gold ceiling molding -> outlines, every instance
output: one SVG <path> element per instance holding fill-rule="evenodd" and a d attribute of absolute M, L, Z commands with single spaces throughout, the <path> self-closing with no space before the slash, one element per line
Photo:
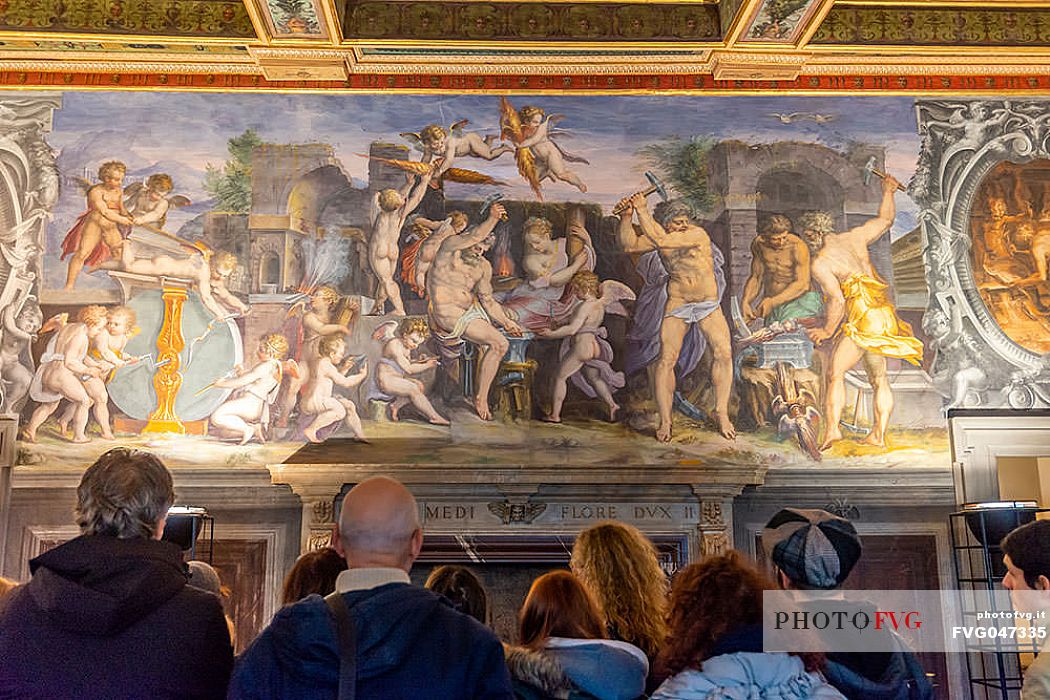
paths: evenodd
<path fill-rule="evenodd" d="M 0 46 L 0 61 L 37 61 L 42 64 L 53 63 L 73 63 L 77 62 L 105 64 L 129 64 L 146 63 L 156 65 L 165 65 L 172 69 L 180 70 L 184 67 L 216 65 L 224 65 L 230 63 L 253 65 L 255 61 L 246 51 L 243 55 L 231 54 L 204 56 L 196 58 L 177 53 L 156 53 L 146 54 L 130 59 L 128 52 L 120 50 L 98 51 L 82 56 L 72 56 L 60 55 L 57 61 L 39 50 L 6 49 Z"/>
<path fill-rule="evenodd" d="M 316 81 L 342 81 L 348 77 L 353 56 L 351 52 L 343 50 L 315 50 L 300 48 L 250 47 L 249 52 L 259 65 L 268 80 L 279 81 L 299 80 Z"/>
<path fill-rule="evenodd" d="M 39 60 L 0 60 L 0 70 L 11 71 L 70 73 L 97 73 L 101 74 L 122 73 L 132 74 L 199 75 L 217 74 L 230 75 L 263 75 L 263 69 L 255 64 L 223 64 L 215 63 L 203 64 L 138 62 L 64 61 L 48 61 Z"/>
<path fill-rule="evenodd" d="M 780 80 L 791 81 L 797 78 L 808 57 L 806 53 L 747 53 L 739 51 L 715 51 L 712 56 L 712 73 L 715 80 Z"/>
<path fill-rule="evenodd" d="M 351 68 L 354 74 L 395 75 L 461 75 L 468 76 L 491 75 L 512 77 L 517 76 L 550 75 L 705 75 L 711 72 L 710 59 L 695 63 L 659 64 L 632 63 L 579 65 L 571 64 L 538 63 L 511 65 L 477 63 L 473 64 L 441 65 L 369 64 L 356 64 Z"/>
<path fill-rule="evenodd" d="M 968 63 L 965 57 L 956 57 L 956 61 L 946 62 L 943 57 L 922 57 L 910 56 L 905 59 L 901 57 L 873 56 L 864 61 L 851 56 L 849 61 L 835 59 L 839 57 L 814 55 L 802 68 L 801 75 L 938 75 L 953 75 L 983 77 L 990 74 L 1001 75 L 1050 75 L 1050 55 L 1043 56 L 1043 61 L 1033 63 L 1031 56 L 1007 58 L 997 57 L 993 59 L 973 57 Z"/>
<path fill-rule="evenodd" d="M 532 51 L 525 49 L 501 52 L 498 56 L 485 52 L 459 51 L 451 49 L 441 55 L 409 56 L 379 52 L 385 47 L 369 47 L 353 47 L 353 64 L 360 67 L 373 66 L 386 70 L 402 68 L 406 71 L 423 69 L 429 71 L 447 68 L 454 71 L 457 66 L 469 65 L 500 66 L 512 68 L 517 65 L 551 65 L 576 68 L 584 71 L 599 66 L 625 67 L 634 66 L 695 65 L 709 62 L 712 49 L 667 50 L 656 52 L 607 51 L 595 50 L 589 53 L 573 53 L 571 62 L 558 52 Z"/>
<path fill-rule="evenodd" d="M 61 72 L 67 71 L 184 74 L 260 74 L 271 80 L 343 80 L 349 72 L 406 75 L 416 73 L 441 75 L 489 73 L 494 75 L 585 74 L 691 74 L 712 72 L 718 80 L 789 80 L 802 75 L 928 75 L 1041 74 L 1050 73 L 1050 48 L 1019 50 L 993 56 L 977 51 L 946 51 L 900 54 L 869 48 L 863 52 L 837 46 L 834 52 L 810 46 L 804 51 L 753 50 L 749 47 L 654 51 L 595 51 L 588 55 L 560 55 L 556 52 L 505 51 L 497 55 L 467 52 L 425 56 L 369 54 L 368 46 L 315 48 L 268 46 L 251 46 L 246 54 L 228 55 L 144 54 L 139 57 L 129 52 L 70 52 L 60 54 L 58 60 L 42 58 L 40 51 L 0 48 L 0 69 Z"/>

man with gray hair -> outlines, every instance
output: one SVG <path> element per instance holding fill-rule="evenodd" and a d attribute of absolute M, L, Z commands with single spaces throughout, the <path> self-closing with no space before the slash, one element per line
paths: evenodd
<path fill-rule="evenodd" d="M 636 193 L 617 204 L 620 215 L 619 240 L 626 253 L 643 253 L 636 268 L 646 282 L 635 305 L 634 323 L 628 337 L 629 344 L 626 370 L 628 374 L 653 365 L 653 390 L 659 416 L 656 438 L 664 443 L 671 440 L 673 407 L 677 376 L 684 377 L 694 369 L 709 343 L 713 354 L 711 377 L 715 395 L 715 417 L 720 435 L 734 440 L 736 432 L 728 414 L 733 372 L 730 332 L 720 305 L 725 288 L 724 257 L 703 229 L 692 221 L 690 209 L 681 205 L 661 203 L 654 214 L 650 213 L 644 194 Z M 633 225 L 637 214 L 638 226 Z"/>
<path fill-rule="evenodd" d="M 422 548 L 423 535 L 415 499 L 401 483 L 383 476 L 362 481 L 346 494 L 333 535 L 333 546 L 346 560 L 349 568 L 337 577 L 336 592 L 326 599 L 314 594 L 281 610 L 242 657 L 230 686 L 230 698 L 332 698 L 345 690 L 339 682 L 352 647 L 357 700 L 381 699 L 389 700 L 422 698 L 512 700 L 513 694 L 501 644 L 492 632 L 474 619 L 455 610 L 445 598 L 410 583 L 409 572 Z M 341 627 L 331 611 L 345 605 L 349 623 Z"/>
<path fill-rule="evenodd" d="M 156 456 L 139 450 L 115 448 L 102 455 L 84 474 L 77 489 L 76 519 L 82 535 L 31 560 L 32 579 L 0 602 L 0 684 L 4 697 L 33 698 L 224 698 L 233 661 L 232 647 L 219 597 L 189 586 L 182 552 L 177 545 L 160 540 L 174 495 L 172 476 Z"/>
<path fill-rule="evenodd" d="M 911 327 L 897 315 L 889 286 L 879 275 L 870 258 L 869 247 L 891 230 L 896 214 L 894 195 L 900 183 L 889 175 L 882 182 L 883 197 L 877 216 L 843 233 L 826 233 L 827 223 L 819 214 L 803 220 L 803 236 L 809 246 L 819 245 L 817 251 L 811 257 L 811 274 L 825 298 L 825 320 L 822 327 L 808 329 L 807 333 L 815 345 L 832 344 L 826 366 L 825 412 L 825 435 L 820 450 L 826 450 L 843 437 L 839 423 L 846 400 L 845 373 L 862 360 L 872 389 L 873 423 L 871 430 L 862 443 L 884 448 L 894 400 L 885 358 L 898 358 L 921 367 L 923 356 L 923 343 L 913 335 Z"/>

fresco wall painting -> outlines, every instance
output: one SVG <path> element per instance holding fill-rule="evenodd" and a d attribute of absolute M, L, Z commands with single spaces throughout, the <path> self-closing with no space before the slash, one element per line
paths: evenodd
<path fill-rule="evenodd" d="M 29 135 L 23 158 L 35 161 L 33 191 L 7 183 L 0 214 L 5 217 L 4 409 L 23 416 L 23 461 L 87 462 L 116 438 L 164 446 L 175 462 L 276 463 L 302 448 L 337 458 L 434 464 L 508 459 L 543 463 L 550 447 L 572 447 L 579 464 L 675 459 L 766 464 L 940 464 L 945 448 L 943 405 L 1014 405 L 993 377 L 978 378 L 959 393 L 959 362 L 979 341 L 961 341 L 944 290 L 931 288 L 931 312 L 895 306 L 891 242 L 929 228 L 941 194 L 927 177 L 936 147 L 983 135 L 942 104 L 922 107 L 936 118 L 918 130 L 911 98 L 859 98 L 226 96 L 73 93 L 40 102 L 55 108 L 53 131 L 8 97 L 5 129 Z M 1045 160 L 1028 155 L 1000 159 L 974 192 L 972 218 L 947 224 L 972 235 L 974 289 L 1010 341 L 1041 357 L 1047 319 L 1043 224 L 1050 173 Z M 1039 104 L 995 119 L 1045 118 Z M 151 141 L 148 126 L 164 122 L 168 137 Z"/>

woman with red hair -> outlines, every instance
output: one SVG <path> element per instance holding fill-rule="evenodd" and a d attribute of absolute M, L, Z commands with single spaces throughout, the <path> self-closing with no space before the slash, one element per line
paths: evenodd
<path fill-rule="evenodd" d="M 820 672 L 824 660 L 821 654 L 762 652 L 762 613 L 763 591 L 773 589 L 773 584 L 737 552 L 731 552 L 690 565 L 678 574 L 671 591 L 668 638 L 657 660 L 657 672 L 669 677 L 652 696 L 652 700 L 698 700 L 710 698 L 776 698 L 780 700 L 845 700 L 841 694 L 826 682 Z"/>
<path fill-rule="evenodd" d="M 592 596 L 572 573 L 558 570 L 544 574 L 533 582 L 519 616 L 520 647 L 507 648 L 507 663 L 514 681 L 516 697 L 525 699 L 564 698 L 575 692 L 601 700 L 632 700 L 643 695 L 649 664 L 643 651 L 631 644 L 607 639 L 604 619 Z"/>

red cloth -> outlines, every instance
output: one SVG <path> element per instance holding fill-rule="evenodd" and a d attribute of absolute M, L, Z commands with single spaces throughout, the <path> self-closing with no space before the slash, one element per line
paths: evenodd
<path fill-rule="evenodd" d="M 417 272 L 416 261 L 419 251 L 426 238 L 420 238 L 408 245 L 401 254 L 401 278 L 420 298 L 426 298 L 426 291 L 417 285 L 416 276 Z"/>
<path fill-rule="evenodd" d="M 80 215 L 74 225 L 67 234 L 62 243 L 62 254 L 59 260 L 64 260 L 79 248 L 82 232 L 87 216 L 91 213 L 90 209 Z M 94 268 L 108 260 L 113 256 L 109 247 L 100 239 L 85 261 L 87 267 Z M 130 232 L 130 226 L 117 224 L 118 230 L 125 239 Z"/>
<path fill-rule="evenodd" d="M 59 260 L 64 260 L 79 248 L 82 230 L 85 224 L 87 216 L 91 213 L 91 209 L 81 214 L 74 225 L 69 231 L 62 242 L 62 254 Z M 85 261 L 86 265 L 94 268 L 112 257 L 109 247 L 103 243 L 101 238 Z"/>

